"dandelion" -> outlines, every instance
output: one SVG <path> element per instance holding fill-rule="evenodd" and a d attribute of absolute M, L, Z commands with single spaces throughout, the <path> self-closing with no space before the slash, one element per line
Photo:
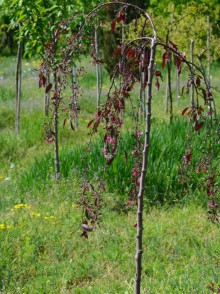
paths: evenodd
<path fill-rule="evenodd" d="M 40 217 L 41 215 L 41 213 L 36 213 L 35 216 Z"/>
<path fill-rule="evenodd" d="M 45 216 L 44 219 L 46 220 L 51 219 L 55 219 L 56 217 L 52 215 L 53 216 Z"/>
<path fill-rule="evenodd" d="M 20 203 L 22 204 L 18 204 L 14 206 L 14 210 L 15 209 L 17 210 L 21 208 L 30 209 L 30 206 L 26 204 Z"/>
<path fill-rule="evenodd" d="M 6 229 L 11 229 L 13 227 L 10 225 L 0 224 L 0 229 L 3 229 L 1 230 Z"/>

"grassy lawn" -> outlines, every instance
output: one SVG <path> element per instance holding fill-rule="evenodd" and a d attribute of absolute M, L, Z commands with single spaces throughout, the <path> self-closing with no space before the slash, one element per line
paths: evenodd
<path fill-rule="evenodd" d="M 84 92 L 80 101 L 81 113 L 78 130 L 74 132 L 67 126 L 60 129 L 60 151 L 62 179 L 58 183 L 54 179 L 53 146 L 44 142 L 44 132 L 42 125 L 49 120 L 44 117 L 43 92 L 38 86 L 38 73 L 34 69 L 39 67 L 38 61 L 23 61 L 23 86 L 21 111 L 21 132 L 17 138 L 15 132 L 15 60 L 11 58 L 1 58 L 0 85 L 0 250 L 0 293 L 37 293 L 98 293 L 102 294 L 133 293 L 135 266 L 136 213 L 134 208 L 125 209 L 131 174 L 132 161 L 131 152 L 133 143 L 131 134 L 132 126 L 130 111 L 124 116 L 125 123 L 122 131 L 123 135 L 117 157 L 105 175 L 107 188 L 103 195 L 101 223 L 89 236 L 88 240 L 81 236 L 82 213 L 78 203 L 82 187 L 82 172 L 85 166 L 82 156 L 89 140 L 87 124 L 94 117 L 96 92 L 94 72 L 89 64 L 85 79 L 81 81 Z M 145 201 L 143 253 L 143 270 L 142 293 L 181 293 L 213 293 L 206 287 L 215 282 L 216 294 L 220 279 L 220 225 L 207 221 L 206 192 L 204 187 L 204 177 L 194 176 L 187 194 L 178 182 L 178 166 L 181 161 L 185 148 L 185 137 L 187 125 L 181 116 L 182 109 L 188 105 L 187 95 L 174 100 L 174 123 L 169 126 L 164 104 L 165 85 L 161 85 L 161 92 L 154 91 L 152 127 L 152 147 L 149 157 L 149 168 Z M 92 154 L 86 163 L 91 167 L 89 177 L 95 183 L 95 176 L 102 176 L 104 160 L 102 156 L 103 138 L 98 135 L 93 139 Z M 108 85 L 108 79 L 105 73 L 102 100 Z M 213 85 L 217 86 L 217 67 L 214 67 Z M 195 155 L 201 143 L 199 136 L 195 141 Z M 129 163 L 125 158 L 124 150 L 128 150 Z M 65 115 L 61 114 L 60 119 L 61 125 Z M 139 94 L 136 88 L 133 100 Z M 216 101 L 219 110 L 220 101 L 218 97 Z M 215 164 L 219 169 L 217 156 Z"/>

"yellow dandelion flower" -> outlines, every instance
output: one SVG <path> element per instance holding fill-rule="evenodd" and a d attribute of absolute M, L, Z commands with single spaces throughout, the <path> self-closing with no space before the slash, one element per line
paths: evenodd
<path fill-rule="evenodd" d="M 51 219 L 55 219 L 56 217 L 52 215 L 53 216 L 48 217 Z"/>
<path fill-rule="evenodd" d="M 9 225 L 8 224 L 7 229 L 11 229 L 12 227 L 13 226 Z"/>
<path fill-rule="evenodd" d="M 4 224 L 0 224 L 0 229 L 4 229 L 7 228 Z"/>
<path fill-rule="evenodd" d="M 41 213 L 36 213 L 35 215 L 38 217 L 42 216 L 41 215 Z"/>
<path fill-rule="evenodd" d="M 24 203 L 24 208 L 29 209 L 31 208 L 29 205 L 25 204 Z"/>
<path fill-rule="evenodd" d="M 23 207 L 23 208 L 30 209 L 30 206 L 26 204 L 20 203 L 22 204 L 18 204 L 14 206 L 14 209 L 19 209 Z"/>

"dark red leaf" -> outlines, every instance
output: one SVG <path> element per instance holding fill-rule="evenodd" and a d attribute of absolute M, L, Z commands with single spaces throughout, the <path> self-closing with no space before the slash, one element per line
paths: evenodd
<path fill-rule="evenodd" d="M 75 132 L 75 129 L 73 124 L 71 120 L 70 121 L 70 125 L 71 129 Z"/>
<path fill-rule="evenodd" d="M 182 115 L 184 115 L 186 113 L 189 108 L 190 107 L 188 107 L 184 108 L 184 110 L 182 111 Z"/>
<path fill-rule="evenodd" d="M 184 89 L 185 87 L 183 85 L 182 90 L 182 96 L 184 93 Z"/>
<path fill-rule="evenodd" d="M 55 92 L 52 98 L 51 97 L 52 100 L 57 98 L 57 94 Z"/>
<path fill-rule="evenodd" d="M 63 129 L 65 127 L 66 123 L 66 117 L 63 122 Z"/>
<path fill-rule="evenodd" d="M 197 76 L 196 81 L 196 86 L 199 87 L 200 87 L 201 81 L 199 76 Z"/>
<path fill-rule="evenodd" d="M 201 122 L 197 124 L 195 124 L 194 128 L 197 132 L 203 127 L 204 123 L 205 122 Z"/>
<path fill-rule="evenodd" d="M 206 100 L 207 96 L 206 90 L 202 88 L 201 90 L 202 90 L 204 100 Z"/>
<path fill-rule="evenodd" d="M 136 51 L 132 48 L 130 48 L 127 53 L 127 58 L 131 58 L 135 59 L 136 57 Z"/>
<path fill-rule="evenodd" d="M 161 77 L 161 80 L 163 80 L 163 77 L 160 71 L 159 70 L 155 70 L 154 73 L 157 77 Z"/>
<path fill-rule="evenodd" d="M 116 55 L 120 56 L 121 54 L 121 50 L 119 49 L 117 49 L 113 52 L 112 57 L 115 57 Z"/>
<path fill-rule="evenodd" d="M 83 230 L 83 234 L 82 232 L 81 236 L 86 238 L 87 239 L 88 239 L 88 235 L 87 231 Z"/>
<path fill-rule="evenodd" d="M 121 98 L 120 101 L 120 109 L 125 109 L 125 102 L 123 98 Z"/>
<path fill-rule="evenodd" d="M 118 19 L 118 22 L 121 21 L 124 23 L 126 22 L 126 18 L 124 13 L 122 12 L 120 12 L 120 15 Z"/>
<path fill-rule="evenodd" d="M 167 55 L 166 51 L 165 51 L 162 57 L 162 69 L 164 69 L 166 61 L 166 53 Z"/>
<path fill-rule="evenodd" d="M 88 124 L 87 127 L 88 129 L 90 127 L 94 120 L 93 118 Z"/>
<path fill-rule="evenodd" d="M 184 160 L 184 161 L 186 164 L 190 163 L 192 155 L 192 151 L 190 150 L 188 153 L 183 156 Z"/>
<path fill-rule="evenodd" d="M 46 88 L 45 92 L 46 94 L 51 90 L 52 86 L 51 82 Z"/>
<path fill-rule="evenodd" d="M 182 58 L 179 56 L 175 54 L 173 54 L 174 58 L 174 63 L 176 66 L 178 74 L 182 73 L 181 72 L 182 64 L 181 65 L 182 61 Z"/>
<path fill-rule="evenodd" d="M 171 41 L 169 41 L 169 42 L 175 50 L 178 50 L 178 46 L 174 43 Z"/>
<path fill-rule="evenodd" d="M 157 90 L 159 90 L 160 86 L 159 80 L 157 76 L 156 75 L 155 85 Z"/>
<path fill-rule="evenodd" d="M 114 158 L 114 156 L 111 156 L 108 160 L 107 158 L 106 164 L 109 165 L 113 162 Z"/>
<path fill-rule="evenodd" d="M 111 26 L 111 30 L 114 32 L 116 28 L 116 19 L 112 21 Z"/>
<path fill-rule="evenodd" d="M 45 87 L 46 82 L 46 78 L 43 74 L 39 74 L 39 88 L 43 87 L 41 86 Z"/>

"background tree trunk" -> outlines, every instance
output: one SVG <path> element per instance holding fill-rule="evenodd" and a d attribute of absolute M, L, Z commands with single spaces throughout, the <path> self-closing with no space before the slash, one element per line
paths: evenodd
<path fill-rule="evenodd" d="M 55 176 L 56 180 L 59 180 L 60 178 L 60 165 L 59 154 L 58 135 L 58 108 L 59 102 L 58 83 L 58 79 L 57 74 L 54 70 L 54 77 L 55 93 L 54 106 L 53 111 L 54 129 L 54 134 L 55 138 L 54 143 L 54 156 L 55 172 Z"/>
<path fill-rule="evenodd" d="M 167 63 L 167 89 L 168 95 L 167 100 L 170 101 L 166 103 L 169 105 L 169 118 L 171 123 L 173 119 L 173 102 L 172 98 L 171 83 L 171 61 L 170 59 Z"/>
<path fill-rule="evenodd" d="M 15 127 L 17 135 L 19 134 L 20 126 L 20 114 L 21 96 L 21 83 L 22 65 L 22 42 L 19 41 L 18 46 L 17 57 L 16 74 L 16 112 Z M 20 31 L 20 27 L 19 25 L 19 29 Z"/>
<path fill-rule="evenodd" d="M 45 91 L 45 116 L 48 117 L 49 115 L 49 111 L 50 95 L 50 90 L 47 94 Z M 50 73 L 47 73 L 46 76 L 46 89 L 47 87 L 50 83 Z"/>
<path fill-rule="evenodd" d="M 194 41 L 192 38 L 190 41 L 190 60 L 193 65 L 194 59 Z M 191 108 L 193 109 L 195 107 L 194 94 L 194 83 L 192 83 L 191 88 L 190 101 L 191 99 Z M 194 72 L 192 69 L 192 77 L 194 81 Z"/>
<path fill-rule="evenodd" d="M 178 71 L 178 69 L 176 69 L 176 98 L 179 99 L 180 97 L 180 77 Z"/>
<path fill-rule="evenodd" d="M 211 74 L 210 76 L 211 66 L 211 61 L 210 46 L 210 17 L 208 14 L 207 19 L 207 79 L 209 82 L 210 84 L 210 80 Z"/>
<path fill-rule="evenodd" d="M 100 104 L 100 99 L 102 88 L 102 82 L 101 71 L 101 67 L 100 63 L 96 63 L 96 69 L 97 85 L 97 109 Z M 100 59 L 99 52 L 98 37 L 97 28 L 95 31 L 95 48 L 96 58 L 99 60 Z"/>
<path fill-rule="evenodd" d="M 72 103 L 72 107 L 74 119 L 74 122 L 77 129 L 79 124 L 78 119 L 78 110 L 77 93 L 78 88 L 77 81 L 76 71 L 76 67 L 77 66 L 73 65 L 72 70 L 72 90 L 73 96 Z M 71 117 L 70 119 L 72 119 Z"/>

